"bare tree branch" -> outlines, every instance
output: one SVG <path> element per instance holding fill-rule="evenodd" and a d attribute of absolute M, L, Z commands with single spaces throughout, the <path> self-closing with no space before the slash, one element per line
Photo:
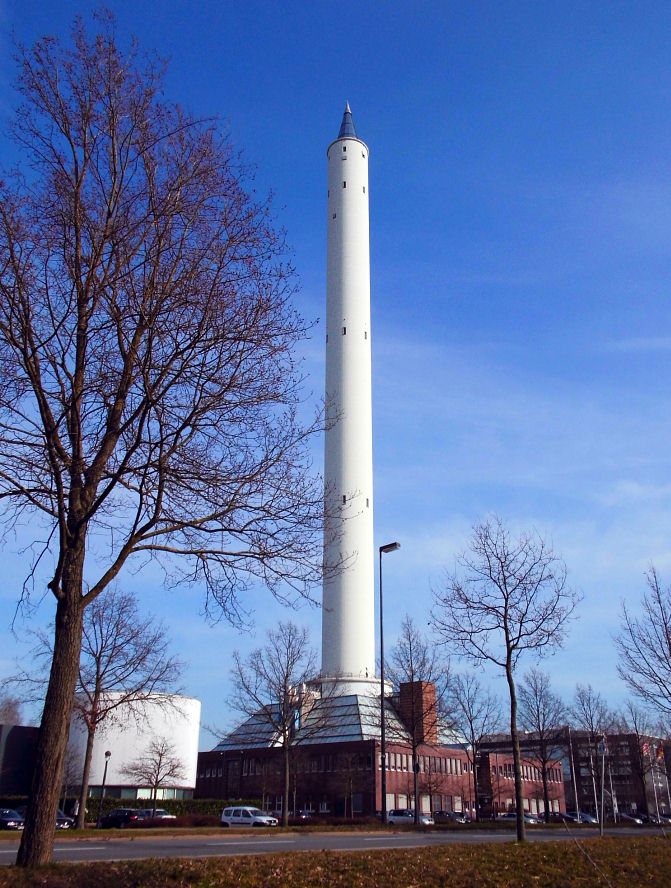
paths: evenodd
<path fill-rule="evenodd" d="M 640 615 L 634 615 L 623 601 L 621 608 L 621 628 L 614 640 L 619 656 L 618 673 L 633 694 L 645 705 L 662 717 L 671 717 L 671 587 L 663 589 L 656 569 L 652 566 L 646 575 L 647 589 L 642 598 Z"/>

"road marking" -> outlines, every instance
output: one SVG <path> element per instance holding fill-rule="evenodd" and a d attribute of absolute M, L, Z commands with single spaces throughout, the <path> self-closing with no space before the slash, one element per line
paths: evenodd
<path fill-rule="evenodd" d="M 246 841 L 225 841 L 214 843 L 206 843 L 206 847 L 224 847 L 239 846 L 248 847 L 250 843 L 255 844 L 267 845 L 278 844 L 295 844 L 295 839 L 266 840 L 262 839 L 254 839 L 250 837 L 250 839 Z"/>
<path fill-rule="evenodd" d="M 73 846 L 55 847 L 53 852 L 86 852 L 91 851 L 106 850 L 107 846 L 96 846 L 86 845 L 84 846 Z"/>

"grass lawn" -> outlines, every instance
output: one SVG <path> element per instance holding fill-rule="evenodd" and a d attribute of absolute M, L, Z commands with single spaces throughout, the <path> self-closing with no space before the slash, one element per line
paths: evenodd
<path fill-rule="evenodd" d="M 638 888 L 644 886 L 671 887 L 671 842 L 660 837 L 585 839 L 563 842 L 493 845 L 459 845 L 396 851 L 302 853 L 191 860 L 172 860 L 55 865 L 35 872 L 6 868 L 0 869 L 0 888 L 165 888 L 332 888 L 503 888 L 591 888 L 596 885 L 617 888 Z"/>

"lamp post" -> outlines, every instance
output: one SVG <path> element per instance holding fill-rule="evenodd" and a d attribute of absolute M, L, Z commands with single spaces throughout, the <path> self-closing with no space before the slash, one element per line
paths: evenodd
<path fill-rule="evenodd" d="M 105 762 L 102 782 L 101 791 L 101 795 L 98 809 L 98 813 L 96 827 L 100 828 L 101 817 L 102 815 L 103 800 L 105 796 L 105 789 L 107 774 L 109 760 L 111 756 L 111 751 L 105 751 Z"/>
<path fill-rule="evenodd" d="M 379 610 L 380 632 L 380 717 L 381 723 L 380 746 L 381 786 L 381 819 L 384 825 L 387 821 L 386 792 L 386 747 L 385 724 L 385 684 L 384 653 L 383 610 L 382 554 L 400 550 L 400 543 L 393 542 L 379 547 Z"/>

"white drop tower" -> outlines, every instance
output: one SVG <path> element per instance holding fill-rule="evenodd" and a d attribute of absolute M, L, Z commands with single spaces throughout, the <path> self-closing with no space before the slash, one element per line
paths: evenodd
<path fill-rule="evenodd" d="M 375 693 L 375 602 L 374 569 L 371 363 L 368 158 L 368 146 L 357 137 L 348 103 L 337 138 L 328 148 L 326 366 L 325 392 L 328 428 L 325 434 L 325 515 L 324 562 L 326 570 L 323 592 L 321 681 L 332 682 L 337 694 Z M 339 565 L 344 569 L 328 572 Z"/>

